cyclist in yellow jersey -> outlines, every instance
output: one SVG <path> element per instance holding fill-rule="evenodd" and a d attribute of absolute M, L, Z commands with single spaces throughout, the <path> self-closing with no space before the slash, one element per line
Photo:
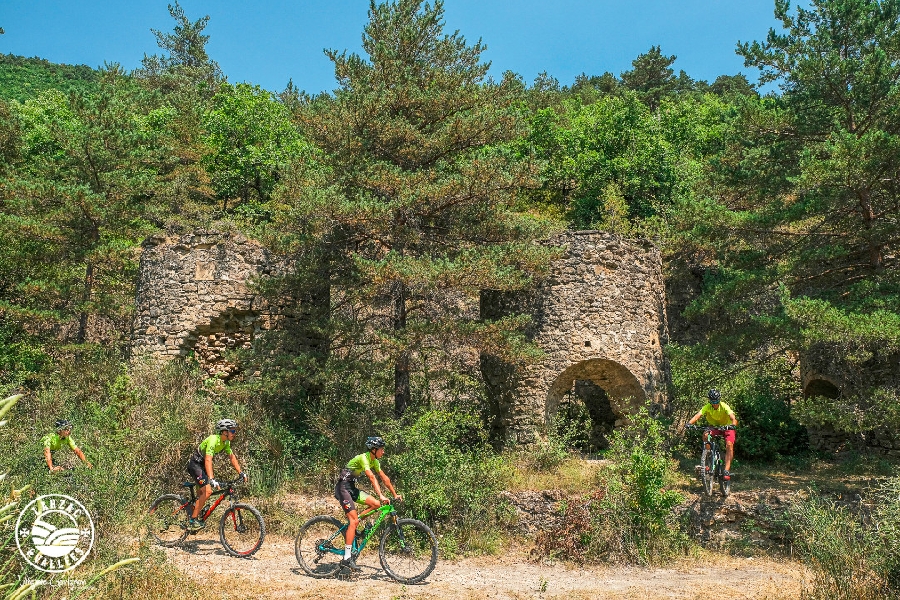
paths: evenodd
<path fill-rule="evenodd" d="M 402 501 L 402 496 L 397 494 L 389 478 L 382 470 L 379 461 L 385 454 L 385 441 L 380 436 L 371 436 L 366 439 L 367 452 L 356 456 L 349 461 L 344 469 L 340 471 L 335 490 L 335 496 L 347 516 L 349 523 L 345 536 L 345 550 L 344 557 L 340 562 L 341 567 L 359 571 L 351 551 L 359 520 L 356 503 L 360 503 L 372 508 L 378 508 L 389 499 L 384 496 L 375 475 L 377 472 L 385 486 L 395 498 Z M 357 477 L 365 473 L 378 497 L 377 499 L 359 490 L 356 485 Z"/>
<path fill-rule="evenodd" d="M 224 452 L 228 454 L 233 467 L 244 481 L 248 481 L 248 476 L 241 468 L 236 456 L 232 450 L 230 444 L 234 439 L 238 426 L 237 422 L 231 419 L 223 419 L 216 423 L 216 428 L 219 433 L 211 435 L 203 440 L 191 456 L 188 462 L 186 471 L 192 475 L 199 488 L 193 510 L 187 526 L 192 530 L 199 530 L 205 526 L 205 522 L 198 520 L 199 512 L 211 495 L 213 488 L 220 489 L 221 485 L 214 477 L 213 466 L 213 458 L 216 453 Z"/>
<path fill-rule="evenodd" d="M 714 427 L 732 426 L 737 428 L 738 422 L 734 413 L 730 406 L 721 401 L 721 393 L 716 389 L 711 389 L 708 393 L 709 402 L 688 422 L 692 425 L 702 417 L 705 417 L 708 424 Z M 731 463 L 733 458 L 736 435 L 734 429 L 724 431 L 710 432 L 713 436 L 725 438 L 726 444 L 724 479 L 729 480 L 731 476 L 730 471 Z"/>
<path fill-rule="evenodd" d="M 72 425 L 68 420 L 60 419 L 55 422 L 56 432 L 48 434 L 41 439 L 45 460 L 50 472 L 63 471 L 64 467 L 53 464 L 53 453 L 59 450 L 64 446 L 68 447 L 88 468 L 92 468 L 92 464 L 87 460 L 83 452 L 75 443 L 71 436 Z"/>

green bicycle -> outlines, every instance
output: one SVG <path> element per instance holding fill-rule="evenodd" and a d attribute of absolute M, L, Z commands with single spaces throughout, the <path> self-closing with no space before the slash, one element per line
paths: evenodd
<path fill-rule="evenodd" d="M 357 531 L 352 550 L 354 558 L 360 554 L 382 525 L 386 524 L 379 541 L 379 558 L 384 571 L 394 580 L 403 584 L 419 583 L 429 576 L 436 566 L 438 550 L 437 538 L 427 525 L 415 519 L 399 519 L 393 504 L 386 504 L 377 509 L 370 509 L 360 514 L 360 522 L 373 515 L 378 515 L 373 522 L 368 522 Z M 336 575 L 340 569 L 340 562 L 344 554 L 344 533 L 349 525 L 329 515 L 319 515 L 311 518 L 303 525 L 295 541 L 295 556 L 302 569 L 311 577 L 324 578 Z"/>

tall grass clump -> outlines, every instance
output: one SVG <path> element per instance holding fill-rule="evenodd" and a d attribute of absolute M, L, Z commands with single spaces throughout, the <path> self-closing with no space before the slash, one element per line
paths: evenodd
<path fill-rule="evenodd" d="M 814 496 L 794 506 L 791 511 L 796 547 L 805 563 L 814 573 L 803 593 L 803 598 L 810 600 L 886 600 L 900 595 L 900 478 L 895 478 L 884 484 L 874 495 L 873 509 L 869 512 L 862 507 L 855 509 L 831 500 Z"/>
<path fill-rule="evenodd" d="M 485 550 L 486 539 L 498 531 L 498 520 L 502 515 L 502 507 L 498 496 L 508 477 L 509 468 L 503 458 L 492 450 L 483 424 L 477 415 L 447 410 L 431 409 L 409 416 L 402 422 L 387 422 L 382 425 L 388 451 L 385 461 L 386 470 L 405 499 L 403 514 L 421 519 L 431 525 L 442 538 L 442 550 L 447 553 Z"/>
<path fill-rule="evenodd" d="M 571 503 L 566 508 L 566 520 L 562 526 L 537 536 L 537 547 L 546 554 L 577 560 L 595 559 L 610 563 L 649 565 L 661 564 L 686 551 L 690 544 L 673 509 L 684 500 L 680 493 L 669 488 L 676 480 L 676 465 L 668 449 L 662 425 L 644 411 L 634 417 L 629 425 L 613 432 L 606 457 L 611 461 L 597 472 L 597 490 L 578 503 Z"/>

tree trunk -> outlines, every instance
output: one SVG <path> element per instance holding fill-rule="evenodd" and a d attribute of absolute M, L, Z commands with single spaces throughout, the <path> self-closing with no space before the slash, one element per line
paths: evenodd
<path fill-rule="evenodd" d="M 403 416 L 410 402 L 410 377 L 409 373 L 410 363 L 409 350 L 404 350 L 395 362 L 395 415 L 398 419 Z M 394 314 L 393 323 L 395 331 L 405 330 L 406 322 L 406 290 L 404 284 L 398 282 L 395 287 L 394 302 Z"/>
<path fill-rule="evenodd" d="M 88 261 L 86 268 L 82 298 L 82 303 L 85 304 L 89 301 L 92 293 L 93 275 L 94 268 L 92 263 Z M 86 339 L 86 332 L 88 320 L 88 311 L 83 307 L 79 317 L 79 325 L 76 340 L 77 344 L 83 344 Z"/>

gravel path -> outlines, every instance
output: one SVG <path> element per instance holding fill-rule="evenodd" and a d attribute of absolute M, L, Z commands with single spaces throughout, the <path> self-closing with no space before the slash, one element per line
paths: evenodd
<path fill-rule="evenodd" d="M 210 577 L 227 582 L 227 589 L 246 598 L 310 598 L 364 597 L 369 600 L 442 599 L 479 600 L 492 599 L 501 600 L 548 599 L 585 600 L 599 598 L 659 599 L 663 598 L 696 599 L 722 594 L 734 599 L 785 599 L 799 596 L 800 570 L 796 564 L 777 562 L 771 559 L 751 559 L 716 557 L 704 560 L 687 560 L 670 568 L 606 567 L 577 568 L 569 565 L 534 563 L 521 553 L 450 561 L 440 559 L 433 574 L 422 585 L 402 586 L 387 578 L 378 563 L 377 550 L 364 552 L 359 562 L 363 569 L 356 581 L 320 580 L 309 577 L 300 569 L 294 557 L 293 539 L 271 536 L 253 559 L 236 559 L 225 554 L 214 532 L 208 531 L 193 537 L 181 548 L 166 550 L 168 560 L 189 575 L 201 577 L 207 584 Z M 725 592 L 712 582 L 721 582 L 729 588 Z"/>

